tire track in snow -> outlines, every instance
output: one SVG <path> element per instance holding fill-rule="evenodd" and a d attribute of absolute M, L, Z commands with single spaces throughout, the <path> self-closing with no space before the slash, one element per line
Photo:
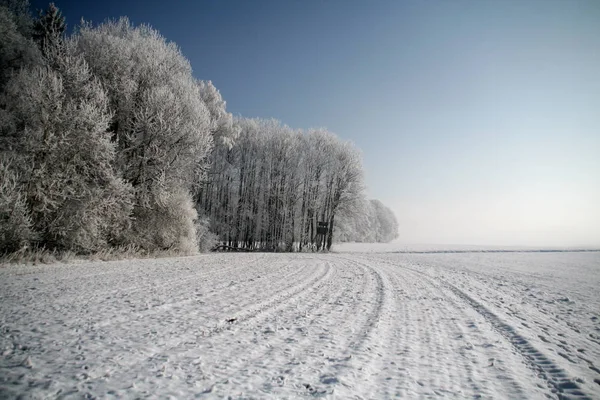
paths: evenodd
<path fill-rule="evenodd" d="M 419 325 L 430 331 L 437 340 L 435 351 L 426 353 L 435 357 L 430 363 L 434 366 L 442 364 L 448 372 L 443 382 L 452 390 L 448 392 L 458 397 L 487 398 L 499 396 L 509 398 L 526 398 L 530 396 L 517 379 L 517 372 L 511 369 L 514 365 L 498 346 L 489 333 L 482 329 L 462 301 L 435 280 L 411 270 L 401 269 L 404 275 L 412 276 L 421 287 L 420 291 L 424 301 L 433 301 L 429 310 L 431 317 L 429 323 Z M 434 381 L 430 385 L 440 385 Z M 434 394 L 440 394 L 436 389 Z"/>
<path fill-rule="evenodd" d="M 472 387 L 465 383 L 472 381 L 473 369 L 470 363 L 464 362 L 462 357 L 456 357 L 464 350 L 453 342 L 464 333 L 453 325 L 449 315 L 453 315 L 441 293 L 433 286 L 419 277 L 404 274 L 401 280 L 396 272 L 379 263 L 379 268 L 386 270 L 397 289 L 395 298 L 398 310 L 402 310 L 403 320 L 397 326 L 396 337 L 390 348 L 389 364 L 403 366 L 398 368 L 403 380 L 397 379 L 392 375 L 388 377 L 395 385 L 393 394 L 382 380 L 377 386 L 378 392 L 387 398 L 400 395 L 413 398 L 417 392 L 421 396 L 446 396 L 465 397 Z M 454 355 L 453 359 L 446 357 L 449 353 Z"/>
<path fill-rule="evenodd" d="M 479 313 L 502 335 L 506 338 L 523 357 L 526 360 L 530 367 L 539 373 L 539 377 L 545 380 L 552 389 L 552 392 L 558 394 L 559 399 L 569 399 L 573 398 L 586 399 L 592 399 L 591 397 L 582 392 L 581 388 L 573 379 L 569 377 L 565 370 L 559 367 L 533 346 L 529 341 L 519 334 L 514 327 L 502 321 L 498 316 L 464 292 L 447 282 L 444 282 L 448 287 L 467 302 Z"/>
<path fill-rule="evenodd" d="M 422 275 L 408 270 L 400 269 L 395 265 L 370 258 L 364 261 L 381 271 L 390 280 L 396 313 L 392 329 L 393 335 L 386 349 L 386 355 L 378 362 L 379 377 L 368 397 L 375 398 L 430 396 L 448 396 L 457 398 L 474 397 L 492 397 L 498 395 L 521 398 L 526 397 L 524 390 L 515 379 L 511 378 L 510 371 L 503 373 L 499 371 L 499 366 L 492 370 L 487 365 L 489 358 L 497 355 L 498 351 L 490 342 L 488 337 L 470 319 L 457 299 L 437 283 Z M 502 379 L 501 384 L 495 385 L 498 378 Z M 493 381 L 494 391 L 489 391 Z"/>
<path fill-rule="evenodd" d="M 516 328 L 505 322 L 488 308 L 460 289 L 443 279 L 437 278 L 440 283 L 448 288 L 464 301 L 486 320 L 493 328 L 497 332 L 509 342 L 516 351 L 526 362 L 529 368 L 536 372 L 538 378 L 542 379 L 556 396 L 560 399 L 593 399 L 585 393 L 577 382 L 571 377 L 569 377 L 566 371 L 553 362 L 540 351 L 533 346 L 529 341 L 517 332 Z M 394 265 L 432 280 L 427 274 L 420 270 L 403 265 L 395 264 L 386 260 L 380 260 L 391 265 Z"/>
<path fill-rule="evenodd" d="M 536 348 L 556 354 L 562 358 L 554 361 L 558 366 L 562 367 L 574 377 L 584 393 L 595 393 L 598 389 L 600 369 L 596 368 L 592 360 L 600 359 L 600 347 L 589 343 L 591 332 L 600 328 L 594 327 L 595 313 L 597 302 L 589 293 L 581 293 L 578 286 L 570 287 L 566 293 L 563 288 L 555 287 L 547 277 L 541 283 L 538 276 L 501 270 L 484 273 L 470 268 L 467 274 L 452 274 L 452 284 L 457 287 L 467 287 L 471 297 L 475 298 L 502 319 L 505 313 L 510 319 L 515 318 L 520 320 L 514 325 L 525 332 L 520 333 Z M 595 279 L 589 279 L 592 285 Z"/>
<path fill-rule="evenodd" d="M 308 350 L 297 361 L 302 364 L 311 365 L 310 370 L 303 373 L 305 377 L 304 390 L 295 395 L 326 396 L 334 395 L 343 398 L 361 398 L 356 394 L 362 389 L 363 379 L 369 379 L 371 371 L 368 367 L 372 361 L 373 353 L 378 345 L 372 341 L 373 332 L 378 328 L 381 318 L 384 291 L 382 277 L 373 269 L 359 263 L 349 262 L 324 255 L 319 258 L 333 263 L 338 272 L 338 282 L 334 282 L 336 289 L 333 296 L 327 292 L 320 293 L 321 300 L 317 301 L 319 315 L 308 324 L 314 329 L 299 343 L 302 349 Z"/>
<path fill-rule="evenodd" d="M 320 286 L 325 281 L 330 278 L 332 271 L 331 265 L 323 262 L 324 270 L 309 280 L 280 291 L 269 299 L 257 303 L 253 301 L 250 306 L 239 311 L 234 312 L 231 319 L 235 319 L 234 324 L 239 325 L 256 318 L 260 315 L 269 312 L 274 312 L 283 305 L 295 298 L 308 292 L 311 292 Z M 211 335 L 232 327 L 231 323 L 227 321 L 222 321 L 214 327 L 209 329 L 203 333 L 203 336 L 211 336 Z M 291 281 L 290 277 L 294 277 L 294 274 L 281 281 Z"/>
<path fill-rule="evenodd" d="M 354 258 L 347 258 L 335 254 L 334 259 L 342 264 L 342 269 L 353 265 L 367 271 L 376 284 L 373 289 L 374 293 L 367 294 L 367 298 L 372 298 L 373 308 L 369 313 L 364 327 L 360 330 L 360 334 L 348 342 L 350 357 L 338 374 L 335 380 L 346 383 L 343 387 L 339 387 L 335 392 L 344 398 L 372 398 L 374 383 L 380 371 L 377 366 L 385 356 L 386 349 L 391 340 L 392 328 L 390 321 L 394 320 L 393 315 L 396 311 L 391 296 L 392 286 L 386 274 L 369 264 L 360 261 Z"/>

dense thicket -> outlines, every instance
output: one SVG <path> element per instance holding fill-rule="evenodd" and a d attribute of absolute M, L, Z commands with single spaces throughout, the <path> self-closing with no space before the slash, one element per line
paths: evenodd
<path fill-rule="evenodd" d="M 172 250 L 189 253 L 209 247 L 217 239 L 233 247 L 269 250 L 293 250 L 330 248 L 337 231 L 341 240 L 391 240 L 398 230 L 392 213 L 379 203 L 364 201 L 362 168 L 358 149 L 325 130 L 296 131 L 274 120 L 233 118 L 212 82 L 195 80 L 190 64 L 177 47 L 148 26 L 133 26 L 126 18 L 97 25 L 83 24 L 70 36 L 64 37 L 65 21 L 53 3 L 35 19 L 31 18 L 25 0 L 0 0 L 0 225 L 0 252 L 39 247 L 88 253 L 117 246 L 132 245 L 143 250 Z M 326 223 L 327 234 L 318 234 L 317 223 Z M 361 223 L 363 217 L 377 222 Z"/>

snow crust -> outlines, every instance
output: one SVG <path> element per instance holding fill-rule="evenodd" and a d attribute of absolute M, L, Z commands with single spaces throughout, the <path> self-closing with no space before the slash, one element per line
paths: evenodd
<path fill-rule="evenodd" d="M 195 257 L 39 266 L 12 266 L 0 268 L 0 398 L 137 398 L 301 398 L 320 397 L 344 399 L 431 398 L 600 398 L 600 252 L 576 253 L 469 253 L 445 254 L 353 253 L 317 254 L 214 254 Z"/>

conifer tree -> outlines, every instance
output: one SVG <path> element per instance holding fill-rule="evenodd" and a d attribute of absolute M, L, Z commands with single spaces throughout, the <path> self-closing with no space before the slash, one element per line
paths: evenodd
<path fill-rule="evenodd" d="M 28 2 L 17 0 L 0 0 L 0 94 L 13 73 L 21 68 L 33 65 L 37 63 L 41 60 L 39 50 L 31 38 L 31 18 L 27 12 L 28 8 Z M 0 102 L 0 104 L 0 110 L 4 108 Z"/>
<path fill-rule="evenodd" d="M 38 16 L 33 25 L 33 37 L 44 54 L 48 51 L 44 50 L 49 46 L 55 47 L 62 40 L 66 27 L 65 19 L 60 10 L 56 7 L 54 3 L 50 3 L 48 7 L 45 11 L 39 11 Z"/>
<path fill-rule="evenodd" d="M 32 33 L 33 21 L 30 12 L 30 4 L 28 0 L 0 0 L 0 7 L 9 14 L 12 21 L 15 25 L 18 32 L 26 38 L 30 38 Z"/>

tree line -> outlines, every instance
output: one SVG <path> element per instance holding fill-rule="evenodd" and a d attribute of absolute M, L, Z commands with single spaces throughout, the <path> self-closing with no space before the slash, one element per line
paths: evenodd
<path fill-rule="evenodd" d="M 65 20 L 54 3 L 33 19 L 26 0 L 0 0 L 0 250 L 5 253 L 39 248 L 91 253 L 108 248 L 131 246 L 146 251 L 171 250 L 187 254 L 206 249 L 218 242 L 241 248 L 284 251 L 330 248 L 334 240 L 391 240 L 398 233 L 393 212 L 384 217 L 397 229 L 392 232 L 386 222 L 368 225 L 361 223 L 363 215 L 371 215 L 372 203 L 365 200 L 362 165 L 358 149 L 325 130 L 294 130 L 274 120 L 235 118 L 226 110 L 226 103 L 212 83 L 194 78 L 190 64 L 178 47 L 147 25 L 133 26 L 126 17 L 94 25 L 82 22 L 70 36 L 65 34 Z M 362 232 L 374 229 L 380 233 L 352 234 L 351 229 Z M 319 222 L 327 224 L 327 234 L 317 229 Z"/>

